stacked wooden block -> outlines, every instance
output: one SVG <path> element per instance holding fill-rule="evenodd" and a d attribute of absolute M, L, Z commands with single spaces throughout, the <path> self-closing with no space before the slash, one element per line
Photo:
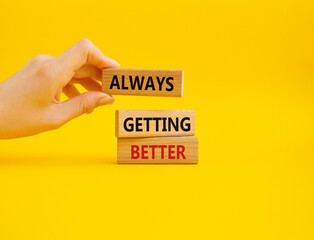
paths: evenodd
<path fill-rule="evenodd" d="M 195 114 L 193 110 L 116 110 L 116 136 L 118 139 L 117 146 L 117 159 L 118 163 L 185 163 L 189 164 L 198 162 L 198 138 L 194 137 L 195 131 Z M 177 70 L 147 70 L 125 69 L 105 69 L 103 72 L 103 91 L 110 94 L 131 95 L 162 96 L 171 96 L 182 97 L 183 89 L 183 71 Z"/>

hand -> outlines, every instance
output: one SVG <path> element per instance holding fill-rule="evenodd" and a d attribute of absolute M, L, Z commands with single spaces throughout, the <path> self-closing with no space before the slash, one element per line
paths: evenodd
<path fill-rule="evenodd" d="M 14 138 L 33 135 L 42 132 L 58 128 L 70 120 L 84 113 L 91 113 L 94 108 L 102 105 L 111 104 L 115 101 L 113 97 L 105 93 L 100 92 L 102 87 L 97 81 L 101 81 L 101 68 L 108 68 L 119 67 L 118 63 L 103 54 L 93 43 L 86 39 L 83 39 L 56 58 L 48 55 L 39 55 L 30 60 L 21 70 L 5 81 L 0 84 L 0 138 Z M 89 91 L 81 94 L 73 84 L 80 84 Z M 60 102 L 60 96 L 63 91 L 70 99 L 64 102 Z"/>

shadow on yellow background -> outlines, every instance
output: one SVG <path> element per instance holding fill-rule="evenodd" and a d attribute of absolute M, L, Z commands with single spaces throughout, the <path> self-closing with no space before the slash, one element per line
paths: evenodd
<path fill-rule="evenodd" d="M 31 156 L 27 157 L 2 157 L 0 162 L 0 166 L 42 166 L 76 166 L 93 165 L 98 166 L 96 165 L 111 164 L 116 164 L 116 158 L 109 156 L 93 157 L 80 155 L 80 156 L 71 155 L 69 156 L 59 155 L 61 156 L 52 156 L 54 157 L 46 156 L 41 157 L 35 156 L 36 157 Z"/>
<path fill-rule="evenodd" d="M 82 38 L 89 38 L 106 54 L 115 59 L 125 68 L 183 69 L 185 73 L 184 98 L 175 98 L 116 96 L 116 104 L 97 109 L 93 114 L 80 117 L 57 130 L 26 138 L 0 141 L 0 239 L 242 239 L 313 239 L 314 131 L 314 4 L 310 1 L 234 1 L 228 0 L 162 1 L 55 1 L 29 1 L 5 2 L 0 4 L 0 82 L 17 72 L 32 57 L 39 54 L 58 55 Z M 115 109 L 193 109 L 196 113 L 196 134 L 199 138 L 199 165 L 187 165 L 116 165 L 116 139 L 114 135 L 114 113 Z"/>

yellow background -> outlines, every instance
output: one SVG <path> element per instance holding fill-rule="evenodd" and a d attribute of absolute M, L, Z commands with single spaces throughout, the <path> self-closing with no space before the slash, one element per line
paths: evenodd
<path fill-rule="evenodd" d="M 106 54 L 119 62 L 121 67 L 140 68 L 183 69 L 185 73 L 184 98 L 116 96 L 116 104 L 97 109 L 93 114 L 80 117 L 57 130 L 26 138 L 0 141 L 0 239 L 291 239 L 314 239 L 314 188 L 314 5 L 312 1 L 278 1 L 274 0 L 256 1 L 233 0 L 182 1 L 117 1 L 56 0 L 52 1 L 6 1 L 0 3 L 0 80 L 4 80 L 17 71 L 32 57 L 39 54 L 58 55 L 82 38 L 89 38 Z M 116 165 L 116 139 L 114 135 L 114 113 L 115 109 L 194 109 L 196 113 L 196 134 L 199 138 L 199 165 Z"/>

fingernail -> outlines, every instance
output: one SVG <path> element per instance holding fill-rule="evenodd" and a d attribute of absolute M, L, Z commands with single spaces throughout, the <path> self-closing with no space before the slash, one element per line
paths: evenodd
<path fill-rule="evenodd" d="M 109 105 L 113 104 L 115 101 L 116 100 L 112 97 L 108 95 L 106 96 L 105 96 L 99 99 L 98 102 L 98 106 Z"/>
<path fill-rule="evenodd" d="M 111 60 L 117 68 L 118 66 L 119 68 L 120 64 L 118 62 L 113 59 L 111 59 Z"/>
<path fill-rule="evenodd" d="M 100 94 L 99 99 L 108 98 L 113 97 L 111 95 L 104 92 L 100 92 L 101 96 Z"/>

